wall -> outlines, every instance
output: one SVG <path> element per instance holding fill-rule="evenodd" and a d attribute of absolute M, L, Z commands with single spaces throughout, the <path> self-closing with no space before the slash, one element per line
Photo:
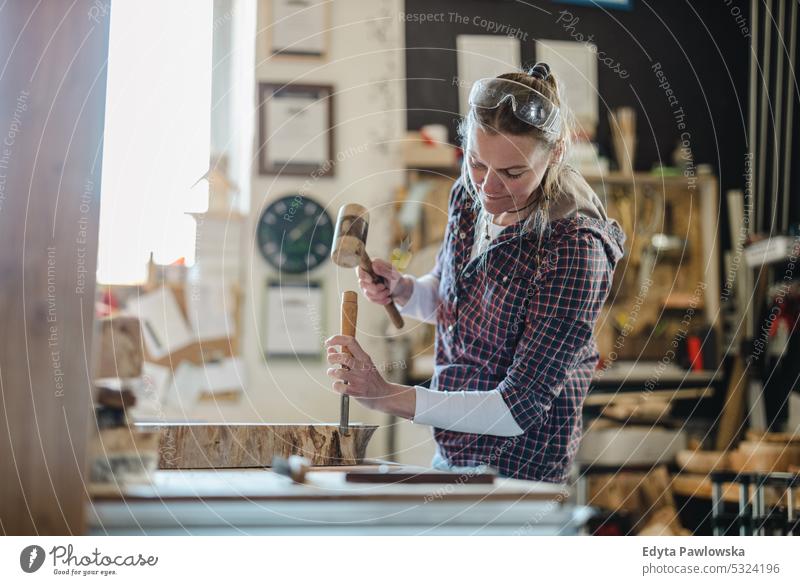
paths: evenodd
<path fill-rule="evenodd" d="M 591 38 L 608 62 L 598 64 L 598 91 L 601 98 L 598 137 L 602 154 L 613 159 L 606 111 L 623 105 L 635 107 L 638 113 L 636 167 L 645 171 L 660 160 L 669 165 L 681 132 L 661 81 L 652 69 L 658 62 L 683 112 L 696 163 L 710 163 L 720 178 L 721 189 L 744 189 L 750 37 L 749 4 L 746 0 L 691 2 L 650 2 L 634 0 L 632 10 L 608 10 L 553 1 L 443 0 L 434 4 L 421 0 L 406 0 L 407 15 L 443 14 L 439 21 L 408 20 L 404 26 L 408 48 L 407 83 L 408 124 L 411 129 L 430 123 L 447 124 L 455 141 L 455 122 L 458 111 L 458 92 L 451 79 L 457 74 L 456 34 L 492 34 L 487 28 L 507 26 L 519 31 L 522 65 L 536 63 L 535 39 L 576 40 Z M 800 150 L 796 147 L 800 134 L 800 121 L 795 111 L 794 168 L 800 168 Z M 794 222 L 800 221 L 800 198 L 794 197 L 791 216 Z M 721 230 L 722 243 L 727 247 L 728 231 Z M 800 174 L 795 173 L 793 192 L 797 191 Z M 726 218 L 726 203 L 722 197 L 722 215 Z"/>
<path fill-rule="evenodd" d="M 335 177 L 314 180 L 306 191 L 324 205 L 334 219 L 340 206 L 353 201 L 370 209 L 368 251 L 373 258 L 389 256 L 389 215 L 396 188 L 405 181 L 398 142 L 405 130 L 403 24 L 397 16 L 404 4 L 399 0 L 337 0 L 331 11 L 329 57 L 323 61 L 270 57 L 267 46 L 268 22 L 263 3 L 258 3 L 254 70 L 248 105 L 235 107 L 242 125 L 233 124 L 229 135 L 222 129 L 217 136 L 218 142 L 231 144 L 250 139 L 247 177 L 236 177 L 238 182 L 250 182 L 248 233 L 253 234 L 260 213 L 271 201 L 304 188 L 305 177 L 259 176 L 256 154 L 256 133 L 249 131 L 257 117 L 253 108 L 260 81 L 332 84 L 335 88 Z M 339 396 L 332 392 L 324 360 L 263 360 L 263 292 L 267 278 L 277 276 L 250 243 L 246 250 L 245 294 L 243 351 L 247 369 L 249 391 L 245 401 L 236 407 L 204 407 L 195 413 L 199 418 L 277 422 L 338 422 Z M 338 330 L 341 291 L 358 289 L 354 271 L 341 269 L 329 261 L 308 276 L 322 282 L 327 301 L 322 322 L 316 321 L 321 342 Z M 359 308 L 359 337 L 379 366 L 386 361 L 385 344 L 387 320 L 384 311 L 361 298 Z M 402 460 L 427 463 L 432 451 L 429 429 L 402 423 L 400 443 L 409 447 Z M 351 400 L 351 421 L 384 424 L 387 416 L 365 409 Z M 385 424 L 370 444 L 370 456 L 385 456 L 386 430 Z M 249 10 L 250 2 L 234 2 L 237 10 Z M 242 57 L 233 55 L 233 60 L 242 63 Z M 241 31 L 234 36 L 243 43 Z M 218 10 L 218 16 L 225 16 L 225 9 Z"/>

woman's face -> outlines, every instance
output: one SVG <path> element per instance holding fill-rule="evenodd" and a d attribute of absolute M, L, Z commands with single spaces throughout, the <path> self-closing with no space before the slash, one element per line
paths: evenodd
<path fill-rule="evenodd" d="M 505 213 L 512 213 L 530 203 L 530 197 L 539 186 L 550 161 L 551 152 L 547 145 L 540 141 L 528 136 L 517 136 L 498 133 L 492 134 L 476 126 L 471 135 L 466 155 L 470 176 L 477 189 L 479 197 L 486 211 L 495 216 Z"/>

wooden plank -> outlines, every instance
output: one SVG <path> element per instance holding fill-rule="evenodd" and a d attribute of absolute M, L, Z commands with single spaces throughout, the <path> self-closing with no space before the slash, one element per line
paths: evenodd
<path fill-rule="evenodd" d="M 84 531 L 85 469 L 91 407 L 90 376 L 97 246 L 109 20 L 92 0 L 69 2 L 4 2 L 0 22 L 0 50 L 4 63 L 0 87 L 0 321 L 3 329 L 0 344 L 0 534 L 77 535 Z"/>
<path fill-rule="evenodd" d="M 680 400 L 710 397 L 715 390 L 711 387 L 704 387 L 700 388 L 683 388 L 679 390 L 659 390 L 648 393 L 643 392 L 628 393 L 635 397 L 650 396 L 654 398 L 663 398 L 671 400 Z M 591 406 L 604 405 L 626 400 L 626 394 L 619 392 L 591 392 L 584 401 L 584 406 Z"/>
<path fill-rule="evenodd" d="M 712 496 L 712 482 L 707 475 L 697 474 L 681 473 L 673 476 L 671 487 L 674 494 L 679 496 L 698 499 L 705 499 L 710 500 Z M 764 492 L 766 506 L 771 507 L 787 504 L 787 497 L 786 492 L 768 486 Z M 723 502 L 739 504 L 740 496 L 740 484 L 724 482 L 722 486 L 721 494 Z M 795 498 L 795 506 L 800 506 L 800 493 L 796 493 Z M 748 490 L 748 497 L 752 497 L 753 493 L 752 485 Z"/>
<path fill-rule="evenodd" d="M 274 424 L 140 423 L 136 426 L 141 430 L 161 429 L 159 468 L 164 469 L 195 469 L 261 467 L 270 466 L 274 456 L 302 455 L 310 460 L 312 465 L 354 465 L 363 462 L 368 444 L 377 426 L 350 424 L 348 436 L 342 436 L 337 424 Z"/>

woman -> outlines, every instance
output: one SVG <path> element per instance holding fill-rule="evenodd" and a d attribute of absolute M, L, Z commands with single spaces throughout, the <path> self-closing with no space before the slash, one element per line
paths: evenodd
<path fill-rule="evenodd" d="M 358 274 L 365 297 L 378 304 L 396 303 L 402 314 L 436 324 L 435 370 L 430 389 L 386 383 L 368 355 L 352 337 L 335 336 L 326 341 L 329 364 L 347 366 L 329 368 L 335 391 L 353 396 L 368 407 L 433 426 L 437 447 L 433 467 L 452 470 L 491 467 L 504 476 L 564 483 L 580 441 L 582 406 L 598 357 L 593 331 L 599 312 L 609 292 L 614 268 L 623 253 L 624 236 L 617 222 L 608 219 L 600 201 L 582 177 L 564 162 L 572 131 L 565 107 L 560 102 L 557 81 L 546 64 L 540 62 L 527 73 L 512 73 L 477 81 L 470 92 L 470 108 L 459 129 L 465 152 L 463 172 L 451 190 L 446 234 L 433 271 L 419 279 L 401 274 L 385 261 L 375 260 L 374 271 L 386 280 L 386 285 L 374 283 L 362 270 Z M 346 346 L 354 356 L 337 351 L 336 346 Z"/>

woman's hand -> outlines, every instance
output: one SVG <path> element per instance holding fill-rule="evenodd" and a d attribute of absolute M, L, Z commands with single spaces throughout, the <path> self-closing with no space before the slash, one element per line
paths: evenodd
<path fill-rule="evenodd" d="M 334 379 L 333 391 L 356 398 L 360 403 L 368 408 L 407 418 L 413 418 L 416 404 L 416 392 L 413 387 L 390 383 L 383 379 L 372 359 L 362 348 L 353 336 L 337 335 L 325 340 L 328 363 L 334 366 L 327 370 L 327 375 Z M 349 349 L 351 355 L 335 349 L 336 345 Z"/>
<path fill-rule="evenodd" d="M 368 273 L 360 267 L 356 268 L 360 286 L 367 299 L 377 304 L 386 305 L 393 301 L 402 307 L 407 303 L 413 291 L 414 282 L 413 278 L 402 274 L 388 262 L 380 259 L 375 259 L 372 263 L 372 267 L 375 273 L 384 279 L 384 283 L 378 283 L 373 280 Z"/>

